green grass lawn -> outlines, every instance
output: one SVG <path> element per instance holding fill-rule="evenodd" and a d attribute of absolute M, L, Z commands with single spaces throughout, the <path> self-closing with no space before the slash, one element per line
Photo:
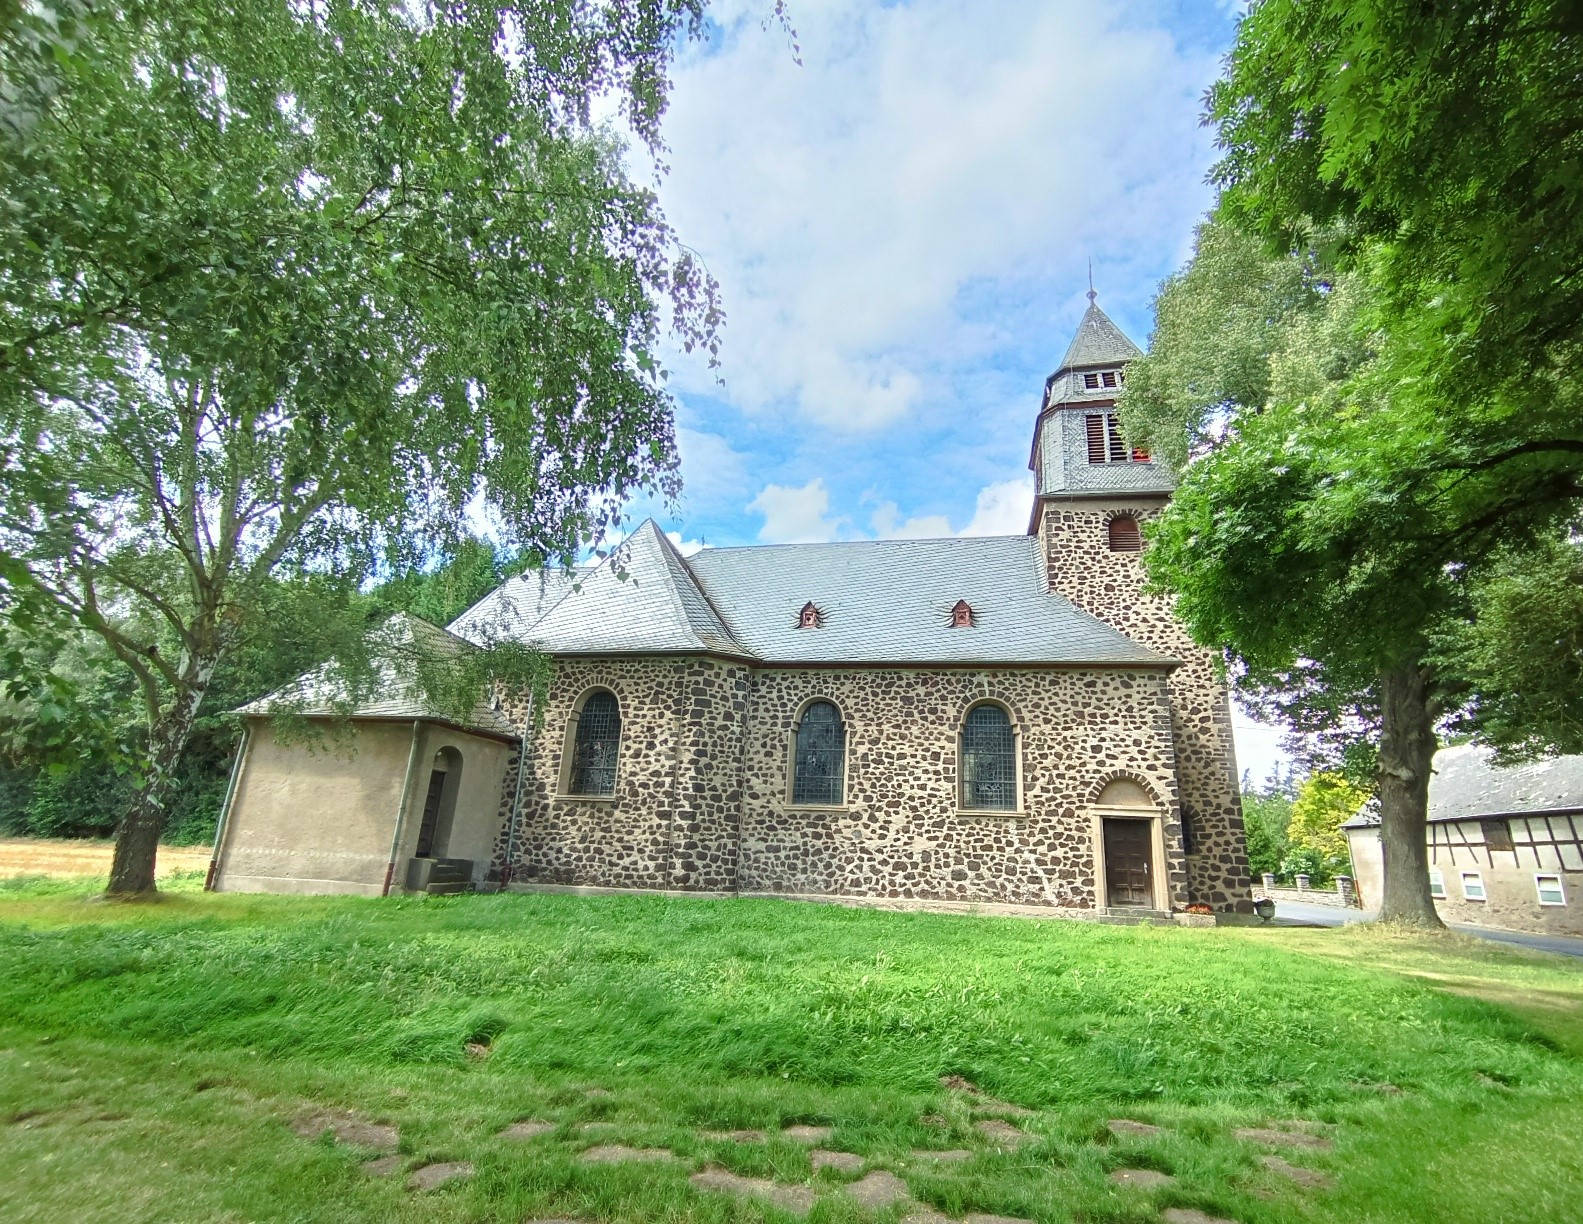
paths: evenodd
<path fill-rule="evenodd" d="M 0 885 L 0 1217 L 9 1220 L 791 1220 L 776 1208 L 696 1189 L 687 1178 L 707 1164 L 790 1184 L 810 1181 L 807 1149 L 774 1133 L 791 1122 L 834 1126 L 827 1144 L 902 1176 L 916 1201 L 954 1219 L 976 1212 L 1054 1222 L 1148 1222 L 1179 1206 L 1243 1222 L 1583 1219 L 1583 974 L 1571 961 L 1471 942 L 1364 930 L 1167 929 L 894 913 L 780 902 L 514 896 L 364 900 L 201 895 L 190 881 L 153 906 L 93 903 L 82 885 Z M 297 1134 L 291 1124 L 315 1109 L 344 1109 L 399 1128 L 402 1173 L 429 1161 L 471 1161 L 476 1175 L 423 1193 L 361 1170 L 373 1152 Z M 1234 1139 L 1231 1129 L 1290 1119 L 1322 1124 L 1335 1150 L 1281 1153 L 1334 1179 L 1334 1190 L 1303 1189 L 1258 1162 L 1271 1149 Z M 1035 1137 L 1017 1151 L 997 1151 L 973 1127 L 987 1107 L 939 1080 L 960 1074 L 994 1097 L 1038 1112 L 1010 1119 Z M 915 1206 L 866 1213 L 836 1190 L 844 1175 L 820 1172 L 812 1223 L 900 1218 Z M 576 1159 L 585 1147 L 613 1143 L 671 1149 L 672 1163 L 589 1165 Z M 1108 1173 L 1123 1166 L 1169 1172 L 1176 1182 L 1153 1192 L 1111 1184 Z M 555 1121 L 556 1131 L 526 1143 L 498 1136 L 509 1122 Z M 1160 1125 L 1159 1135 L 1114 1138 L 1105 1124 L 1120 1117 Z M 702 1130 L 766 1129 L 764 1144 L 705 1139 Z M 912 1152 L 972 1148 L 970 1160 L 939 1165 Z"/>

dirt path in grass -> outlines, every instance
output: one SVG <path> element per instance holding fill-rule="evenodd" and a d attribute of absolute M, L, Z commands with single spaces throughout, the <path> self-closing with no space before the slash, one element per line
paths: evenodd
<path fill-rule="evenodd" d="M 62 839 L 0 838 L 0 877 L 35 876 L 66 877 L 108 875 L 114 845 L 108 841 Z M 158 850 L 158 874 L 162 876 L 176 871 L 207 870 L 211 850 L 202 846 L 162 846 Z"/>

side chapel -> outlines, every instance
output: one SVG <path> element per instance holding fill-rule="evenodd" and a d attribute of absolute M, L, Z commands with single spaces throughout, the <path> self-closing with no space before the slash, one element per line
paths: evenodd
<path fill-rule="evenodd" d="M 515 694 L 502 694 L 461 721 L 439 718 L 398 675 L 351 719 L 350 747 L 312 749 L 276 738 L 267 697 L 242 709 L 245 727 L 210 871 L 210 886 L 230 890 L 380 893 L 479 889 L 620 890 L 1041 906 L 1073 914 L 1160 914 L 1195 903 L 1246 911 L 1250 894 L 1228 696 L 1209 654 L 1194 645 L 1165 601 L 1143 590 L 1141 525 L 1171 497 L 1172 473 L 1121 437 L 1113 406 L 1136 348 L 1089 296 L 1091 302 L 1059 367 L 1046 381 L 1030 452 L 1037 485 L 1025 536 L 710 548 L 685 559 L 650 520 L 598 568 L 515 576 L 444 629 L 404 617 L 392 629 L 461 650 L 502 631 L 544 650 L 555 664 L 541 719 Z M 329 705 L 309 703 L 309 717 L 330 717 Z"/>

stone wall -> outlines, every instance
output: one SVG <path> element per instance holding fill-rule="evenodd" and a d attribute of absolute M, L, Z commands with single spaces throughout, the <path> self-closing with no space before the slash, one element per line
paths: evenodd
<path fill-rule="evenodd" d="M 870 897 L 1039 905 L 1092 910 L 1101 901 L 1095 878 L 1095 798 L 1110 779 L 1132 777 L 1154 796 L 1165 842 L 1164 905 L 1186 904 L 1187 878 L 1181 854 L 1173 727 L 1165 674 L 1158 669 L 754 669 L 699 658 L 558 661 L 541 731 L 533 736 L 512 857 L 512 880 L 523 884 Z M 1021 801 L 1015 813 L 966 813 L 958 804 L 958 733 L 968 707 L 983 698 L 998 701 L 1013 713 L 1021 762 Z M 578 698 L 594 684 L 610 688 L 620 700 L 624 729 L 615 796 L 604 801 L 558 795 L 568 719 Z M 797 807 L 788 800 L 792 728 L 801 708 L 814 697 L 833 701 L 843 714 L 847 747 L 845 802 L 833 807 Z M 507 769 L 500 812 L 505 829 L 515 789 L 515 762 Z M 505 863 L 504 833 L 496 865 Z"/>
<path fill-rule="evenodd" d="M 1108 521 L 1120 514 L 1131 514 L 1142 522 L 1159 513 L 1166 498 L 1137 496 L 1132 498 L 1045 503 L 1040 529 L 1051 588 L 1136 641 L 1183 663 L 1170 678 L 1170 690 L 1181 802 L 1191 826 L 1192 853 L 1185 857 L 1189 900 L 1223 909 L 1251 910 L 1250 887 L 1228 696 L 1210 653 L 1195 645 L 1164 599 L 1145 594 L 1141 553 L 1112 552 L 1108 545 Z"/>
<path fill-rule="evenodd" d="M 730 891 L 735 888 L 742 724 L 746 708 L 746 679 L 743 667 L 700 658 L 650 657 L 557 661 L 540 729 L 531 736 L 514 842 L 509 854 L 512 881 L 567 885 L 588 884 L 619 888 Z M 562 794 L 568 726 L 578 699 L 595 686 L 610 689 L 617 697 L 623 724 L 614 795 L 605 799 Z M 496 849 L 496 873 L 509 860 L 505 842 L 518 780 L 515 757 L 505 771 L 500 808 L 500 837 Z M 519 698 L 504 703 L 514 721 L 521 722 L 527 709 Z"/>

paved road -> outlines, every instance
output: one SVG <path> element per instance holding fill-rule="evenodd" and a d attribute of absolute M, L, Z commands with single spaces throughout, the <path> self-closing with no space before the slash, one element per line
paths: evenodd
<path fill-rule="evenodd" d="M 1519 946 L 1583 958 L 1583 938 L 1564 937 L 1506 931 L 1461 924 L 1451 924 L 1452 929 L 1464 934 Z M 1273 925 L 1311 925 L 1336 926 L 1373 919 L 1373 911 L 1343 909 L 1338 907 L 1281 901 Z"/>

